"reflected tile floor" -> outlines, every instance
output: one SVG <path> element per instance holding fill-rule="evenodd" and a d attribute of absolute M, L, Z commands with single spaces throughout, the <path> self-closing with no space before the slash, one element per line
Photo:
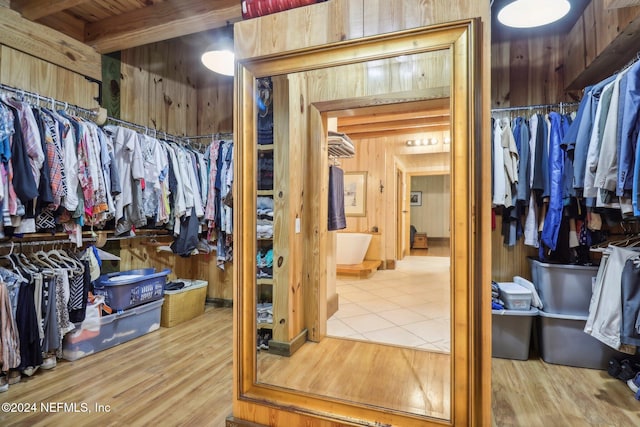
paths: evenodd
<path fill-rule="evenodd" d="M 397 262 L 395 270 L 379 270 L 371 278 L 363 280 L 351 279 L 338 279 L 336 285 L 339 301 L 339 310 L 327 321 L 327 332 L 329 336 L 363 340 L 450 353 L 450 298 L 449 273 L 450 259 L 446 257 L 409 256 Z"/>

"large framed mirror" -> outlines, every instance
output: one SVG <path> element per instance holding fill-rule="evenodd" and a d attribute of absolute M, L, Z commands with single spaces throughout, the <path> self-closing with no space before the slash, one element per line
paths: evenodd
<path fill-rule="evenodd" d="M 237 66 L 235 110 L 236 141 L 234 214 L 236 227 L 234 238 L 236 256 L 234 310 L 235 409 L 250 411 L 249 405 L 295 412 L 348 424 L 367 425 L 470 425 L 476 400 L 473 393 L 480 362 L 471 358 L 482 334 L 474 327 L 479 310 L 481 274 L 479 251 L 480 162 L 477 57 L 477 22 L 472 20 L 331 44 L 323 47 L 240 61 Z M 360 171 L 353 174 L 355 185 L 349 194 L 359 215 L 347 219 L 350 228 L 371 231 L 378 236 L 386 283 L 378 283 L 379 296 L 390 298 L 387 289 L 404 285 L 428 299 L 424 305 L 416 305 L 411 315 L 430 319 L 437 310 L 438 318 L 428 332 L 408 328 L 406 334 L 417 337 L 415 341 L 376 339 L 375 334 L 340 335 L 331 324 L 334 314 L 355 301 L 344 296 L 342 304 L 336 291 L 339 240 L 336 231 L 329 231 L 330 170 L 340 156 L 332 152 L 329 134 L 359 123 L 374 123 L 382 116 L 394 117 L 380 128 L 383 135 L 363 137 L 376 141 L 368 145 L 360 139 L 352 144 Z M 439 175 L 448 205 L 439 211 L 446 217 L 449 243 L 437 261 L 408 268 L 403 256 L 409 253 L 409 220 L 403 216 L 414 203 L 408 183 L 414 174 Z M 411 115 L 417 137 L 432 120 L 438 110 L 438 130 L 448 140 L 419 147 L 397 147 L 397 139 L 383 137 L 399 133 L 390 123 Z M 438 154 L 440 170 L 424 172 L 431 154 Z M 403 316 L 401 306 L 393 316 Z M 349 242 L 348 253 L 357 251 Z"/>

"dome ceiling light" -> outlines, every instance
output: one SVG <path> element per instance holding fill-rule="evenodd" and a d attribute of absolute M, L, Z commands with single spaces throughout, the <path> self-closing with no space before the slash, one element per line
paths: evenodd
<path fill-rule="evenodd" d="M 234 76 L 235 68 L 235 61 L 233 37 L 233 25 L 229 22 L 227 22 L 227 26 L 219 31 L 217 39 L 210 47 L 210 49 L 204 52 L 201 57 L 201 60 L 205 67 L 214 72 L 227 76 Z"/>
<path fill-rule="evenodd" d="M 500 10 L 497 17 L 499 22 L 506 26 L 516 28 L 531 28 L 543 26 L 559 20 L 565 16 L 571 10 L 571 5 L 568 0 L 517 0 L 508 4 Z"/>
<path fill-rule="evenodd" d="M 235 68 L 234 53 L 225 49 L 215 50 L 208 51 L 202 54 L 201 59 L 202 63 L 209 69 L 217 73 L 228 76 L 233 76 Z"/>

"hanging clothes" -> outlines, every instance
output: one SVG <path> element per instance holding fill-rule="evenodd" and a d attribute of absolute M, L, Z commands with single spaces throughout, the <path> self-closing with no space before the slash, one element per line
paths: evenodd
<path fill-rule="evenodd" d="M 328 230 L 331 231 L 338 230 L 346 228 L 346 219 L 344 203 L 344 171 L 340 168 L 332 164 L 329 169 L 328 203 Z"/>
<path fill-rule="evenodd" d="M 20 346 L 18 333 L 14 315 L 12 312 L 12 307 L 8 288 L 6 284 L 0 281 L 0 370 L 5 373 L 10 369 L 17 368 L 21 364 L 20 351 Z"/>
<path fill-rule="evenodd" d="M 564 134 L 568 127 L 567 121 L 558 113 L 553 112 L 549 114 L 551 120 L 549 147 L 550 187 L 549 208 L 544 223 L 541 240 L 549 249 L 556 251 L 557 245 L 558 235 L 563 214 L 564 203 L 563 194 L 563 182 L 566 152 L 561 147 Z"/>

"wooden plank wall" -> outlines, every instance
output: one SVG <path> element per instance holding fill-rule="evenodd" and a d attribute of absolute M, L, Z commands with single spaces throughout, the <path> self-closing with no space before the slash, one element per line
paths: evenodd
<path fill-rule="evenodd" d="M 198 130 L 196 78 L 187 58 L 183 44 L 178 39 L 124 50 L 121 54 L 122 70 L 121 89 L 121 118 L 154 129 L 176 135 L 196 135 Z"/>
<path fill-rule="evenodd" d="M 491 100 L 492 108 L 538 104 L 548 104 L 573 101 L 572 97 L 565 92 L 564 63 L 564 56 L 563 45 L 566 41 L 564 36 L 556 35 L 527 39 L 494 42 L 491 47 Z"/>
<path fill-rule="evenodd" d="M 92 48 L 66 35 L 35 22 L 25 19 L 17 12 L 5 7 L 0 7 L 0 44 L 11 47 L 39 58 L 50 63 L 64 68 L 72 72 L 87 76 L 97 80 L 101 80 L 101 56 Z"/>
<path fill-rule="evenodd" d="M 188 258 L 183 258 L 166 251 L 157 251 L 155 246 L 148 245 L 148 241 L 144 239 L 121 240 L 120 247 L 120 271 L 153 267 L 160 271 L 166 268 L 171 269 L 170 280 L 179 279 L 194 279 L 209 280 L 207 298 L 221 304 L 226 304 L 232 302 L 232 290 L 227 277 L 232 277 L 233 263 L 226 263 L 223 270 L 216 266 L 216 253 L 195 255 Z M 169 245 L 172 239 L 162 238 L 157 241 L 164 241 Z"/>
<path fill-rule="evenodd" d="M 204 135 L 214 133 L 222 133 L 233 132 L 233 78 L 217 75 L 211 71 L 207 73 L 202 73 L 197 84 L 197 97 L 198 101 L 197 106 L 198 113 L 197 118 L 197 135 Z"/>
<path fill-rule="evenodd" d="M 220 132 L 232 131 L 231 109 L 232 99 L 232 82 L 202 77 L 200 65 L 193 60 L 194 52 L 178 39 L 129 49 L 121 52 L 121 64 L 120 103 L 121 119 L 174 135 L 192 136 Z M 125 270 L 146 264 L 161 268 L 168 265 L 180 278 L 209 280 L 207 297 L 211 300 L 228 304 L 232 299 L 232 263 L 226 263 L 224 271 L 216 266 L 215 255 L 201 255 L 185 258 L 169 254 L 156 254 L 153 247 L 146 246 L 137 241 L 123 241 L 121 256 L 121 269 Z M 197 87 L 200 82 L 205 86 L 202 91 Z M 210 142 L 203 138 L 202 144 Z"/>
<path fill-rule="evenodd" d="M 0 44 L 0 82 L 4 84 L 49 97 L 85 108 L 95 108 L 99 106 L 94 97 L 98 97 L 98 87 L 95 83 L 91 83 L 82 76 L 73 72 L 7 46 Z"/>

